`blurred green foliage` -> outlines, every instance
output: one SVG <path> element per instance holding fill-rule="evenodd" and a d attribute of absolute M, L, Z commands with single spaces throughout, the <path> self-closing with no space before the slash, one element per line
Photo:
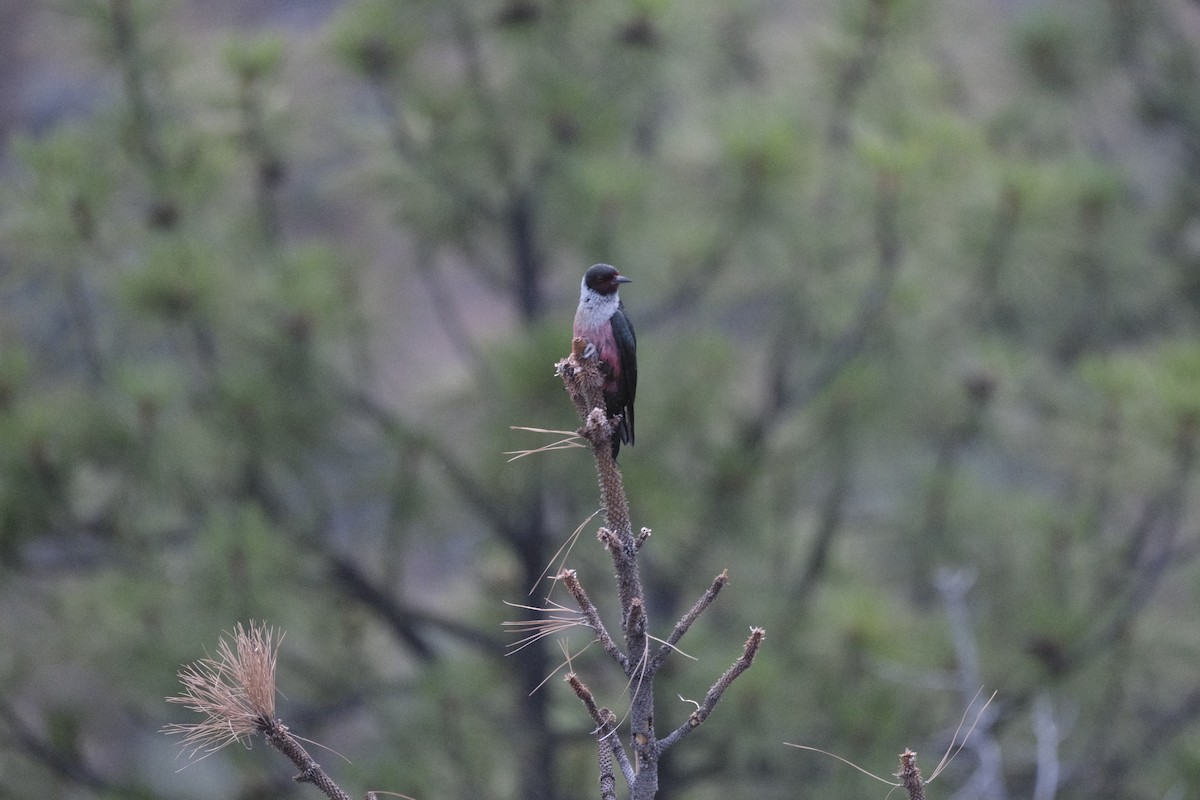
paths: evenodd
<path fill-rule="evenodd" d="M 351 791 L 390 790 L 417 797 L 594 797 L 597 770 L 588 717 L 557 679 L 565 654 L 549 640 L 506 655 L 503 621 L 533 616 L 564 559 L 610 619 L 609 565 L 588 522 L 567 556 L 555 553 L 596 507 L 595 477 L 583 449 L 506 459 L 554 439 L 510 426 L 571 430 L 578 424 L 551 367 L 566 352 L 578 278 L 591 262 L 610 261 L 635 280 L 623 294 L 641 343 L 637 446 L 621 450 L 635 524 L 655 531 L 642 553 L 654 632 L 662 636 L 722 568 L 732 579 L 659 679 L 659 735 L 673 729 L 739 652 L 750 624 L 767 628 L 766 647 L 706 724 L 662 764 L 662 797 L 874 796 L 876 786 L 843 764 L 781 742 L 818 746 L 886 776 L 909 745 L 929 776 L 960 720 L 1000 692 L 935 791 L 974 797 L 1184 797 L 1200 792 L 1195 452 L 1200 426 L 1200 186 L 1197 40 L 1180 3 L 1013 4 L 886 0 L 778 5 L 746 2 L 349 1 L 309 28 L 238 29 L 198 3 L 99 0 L 39 11 L 40 30 L 93 71 L 94 105 L 4 144 L 0 220 L 0 770 L 11 793 L 71 797 L 255 797 L 305 793 L 271 754 L 230 748 L 178 773 L 158 727 L 187 713 L 161 702 L 179 665 L 202 656 L 234 622 L 260 618 L 287 631 L 280 659 L 280 716 L 295 731 L 350 757 L 319 759 Z M 572 663 L 606 706 L 622 708 L 624 682 L 579 632 L 566 638 Z M 1055 792 L 1034 788 L 1056 769 Z"/>

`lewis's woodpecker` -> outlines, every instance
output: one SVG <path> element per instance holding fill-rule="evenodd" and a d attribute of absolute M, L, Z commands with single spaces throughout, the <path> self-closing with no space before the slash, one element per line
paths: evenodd
<path fill-rule="evenodd" d="M 613 457 L 617 455 L 621 443 L 634 444 L 634 403 L 637 382 L 636 337 L 618 294 L 619 285 L 631 281 L 608 264 L 596 264 L 588 269 L 581 282 L 580 300 L 574 320 L 573 337 L 586 339 L 590 344 L 585 353 L 594 354 L 600 359 L 606 376 L 604 391 L 606 411 L 609 417 L 620 415 L 621 419 L 614 432 L 612 443 Z"/>

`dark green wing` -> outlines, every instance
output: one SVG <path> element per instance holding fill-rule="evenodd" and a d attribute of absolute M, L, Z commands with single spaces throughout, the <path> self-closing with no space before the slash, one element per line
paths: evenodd
<path fill-rule="evenodd" d="M 624 311 L 623 303 L 621 303 L 612 318 L 611 322 L 622 368 L 619 378 L 621 393 L 626 399 L 626 405 L 622 412 L 623 417 L 620 433 L 621 440 L 632 445 L 634 441 L 634 405 L 637 383 L 636 337 L 633 327 Z"/>

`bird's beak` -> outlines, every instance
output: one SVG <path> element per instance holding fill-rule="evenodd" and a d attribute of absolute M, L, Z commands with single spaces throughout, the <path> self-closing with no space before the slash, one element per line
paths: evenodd
<path fill-rule="evenodd" d="M 615 277 L 615 281 L 620 284 L 632 282 L 632 279 L 619 274 Z"/>

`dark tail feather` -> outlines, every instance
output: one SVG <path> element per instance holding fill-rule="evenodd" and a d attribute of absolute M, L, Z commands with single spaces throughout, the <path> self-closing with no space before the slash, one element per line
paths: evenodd
<path fill-rule="evenodd" d="M 627 414 L 621 416 L 620 420 L 614 428 L 612 438 L 612 453 L 615 461 L 622 443 L 633 444 L 633 437 L 632 430 L 629 424 Z"/>

